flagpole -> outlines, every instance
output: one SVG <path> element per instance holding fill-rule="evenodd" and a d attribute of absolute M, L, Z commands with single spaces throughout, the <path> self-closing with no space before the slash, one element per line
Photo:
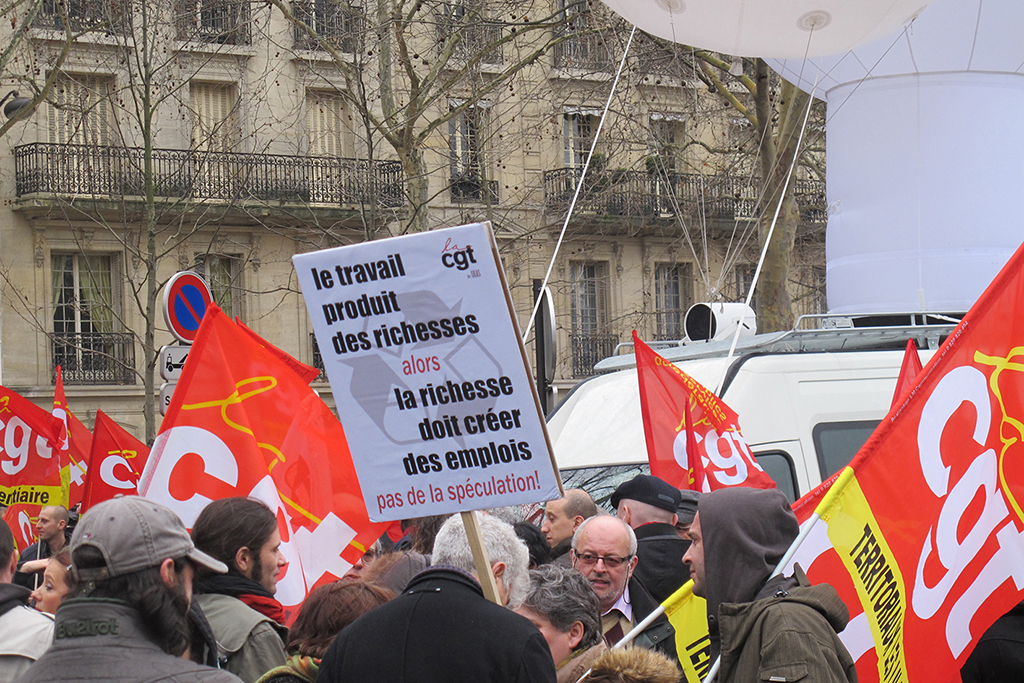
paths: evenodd
<path fill-rule="evenodd" d="M 854 470 L 850 467 L 846 466 L 824 496 L 812 515 L 808 519 L 772 573 L 769 579 L 782 573 L 816 524 L 821 518 L 821 513 L 831 507 L 838 496 L 853 477 Z M 702 683 L 713 683 L 720 667 L 721 658 L 719 655 Z"/>

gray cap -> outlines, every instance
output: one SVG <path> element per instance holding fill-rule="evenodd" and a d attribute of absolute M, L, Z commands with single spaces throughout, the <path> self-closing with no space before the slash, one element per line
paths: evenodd
<path fill-rule="evenodd" d="M 176 559 L 185 557 L 198 564 L 219 573 L 226 573 L 228 569 L 225 564 L 196 548 L 182 520 L 169 508 L 138 496 L 125 496 L 102 502 L 84 513 L 74 532 L 70 546 L 73 557 L 78 548 L 91 547 L 102 553 L 106 567 L 82 570 L 74 566 L 74 572 L 81 581 L 116 577 L 159 566 L 165 559 Z"/>
<path fill-rule="evenodd" d="M 677 513 L 679 523 L 686 524 L 691 524 L 697 512 L 699 500 L 701 496 L 701 492 L 684 489 L 680 490 L 681 498 Z"/>

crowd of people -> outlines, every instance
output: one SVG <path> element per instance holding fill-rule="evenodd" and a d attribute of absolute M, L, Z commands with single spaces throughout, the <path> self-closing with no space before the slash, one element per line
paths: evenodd
<path fill-rule="evenodd" d="M 501 509 L 479 516 L 479 529 L 498 600 L 487 600 L 467 533 L 460 515 L 405 520 L 401 540 L 381 539 L 342 579 L 311 591 L 293 620 L 274 596 L 285 564 L 276 517 L 261 501 L 242 498 L 217 499 L 202 510 L 190 534 L 174 511 L 138 496 L 117 498 L 94 506 L 77 521 L 62 507 L 44 508 L 36 526 L 39 542 L 18 554 L 10 528 L 0 521 L 0 683 L 98 680 L 251 683 L 432 682 L 673 683 L 682 679 L 679 655 L 705 666 L 718 659 L 717 681 L 771 680 L 856 681 L 854 662 L 837 636 L 848 620 L 848 610 L 830 585 L 811 586 L 799 568 L 792 577 L 772 573 L 799 530 L 785 495 L 775 490 L 727 489 L 703 495 L 677 489 L 654 476 L 640 475 L 618 487 L 611 499 L 615 514 L 603 512 L 584 490 L 567 490 L 563 498 L 547 503 L 540 528 Z M 700 652 L 677 652 L 675 632 L 665 615 L 644 619 L 692 577 L 694 593 L 707 599 L 708 641 Z"/>

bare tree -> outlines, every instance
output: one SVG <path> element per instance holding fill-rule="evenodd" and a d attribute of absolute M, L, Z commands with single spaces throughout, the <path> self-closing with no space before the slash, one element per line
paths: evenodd
<path fill-rule="evenodd" d="M 443 182 L 429 182 L 439 169 L 425 156 L 452 124 L 467 128 L 466 138 L 481 134 L 483 110 L 507 100 L 516 90 L 516 78 L 566 39 L 564 7 L 553 11 L 547 2 L 494 1 L 380 0 L 365 2 L 322 0 L 270 0 L 301 35 L 303 46 L 327 53 L 343 80 L 337 91 L 353 109 L 370 154 L 377 154 L 382 144 L 402 163 L 409 211 L 401 231 L 422 230 L 428 226 L 428 209 L 439 192 L 470 193 L 486 203 L 490 196 L 487 160 L 466 150 L 450 149 L 451 175 Z M 586 3 L 565 3 L 571 8 Z"/>

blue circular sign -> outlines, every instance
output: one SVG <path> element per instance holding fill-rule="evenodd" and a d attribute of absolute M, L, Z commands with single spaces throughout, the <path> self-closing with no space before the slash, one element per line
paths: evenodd
<path fill-rule="evenodd" d="M 165 287 L 163 304 L 164 316 L 170 330 L 180 341 L 190 343 L 194 340 L 202 320 L 212 301 L 212 296 L 208 286 L 201 276 L 191 271 L 178 272 L 170 279 Z"/>

